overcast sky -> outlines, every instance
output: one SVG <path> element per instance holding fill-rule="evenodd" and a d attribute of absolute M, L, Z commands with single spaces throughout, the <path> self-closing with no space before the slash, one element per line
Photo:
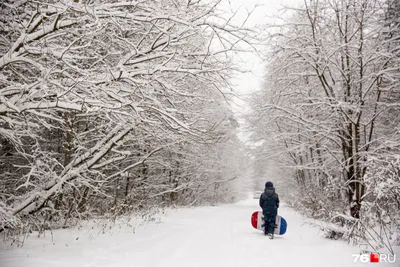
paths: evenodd
<path fill-rule="evenodd" d="M 257 3 L 259 6 L 252 15 L 250 20 L 248 22 L 247 26 L 251 26 L 270 23 L 274 23 L 273 16 L 282 10 L 283 6 L 289 6 L 294 7 L 302 4 L 305 0 L 226 0 L 230 7 L 226 7 L 235 10 L 241 8 L 242 12 L 240 12 L 236 18 L 240 21 L 242 19 L 246 16 L 246 10 L 252 10 Z M 234 81 L 234 87 L 238 94 L 242 95 L 244 97 L 260 88 L 265 66 L 269 62 L 262 62 L 256 55 L 247 54 L 241 55 L 242 61 L 239 63 L 245 68 L 252 71 L 251 72 L 238 75 Z M 234 112 L 238 115 L 249 109 L 246 103 L 238 99 L 234 102 L 237 104 L 232 106 Z M 243 141 L 247 141 L 246 134 L 243 127 L 238 135 Z M 243 122 L 240 119 L 239 122 Z"/>
<path fill-rule="evenodd" d="M 273 16 L 281 10 L 283 6 L 297 6 L 303 3 L 303 0 L 225 0 L 231 4 L 232 9 L 236 10 L 237 8 L 241 8 L 242 12 L 241 11 L 237 17 L 238 21 L 247 15 L 245 9 L 252 10 L 257 3 L 259 6 L 254 12 L 250 18 L 247 25 L 253 26 L 259 24 L 265 24 L 269 22 L 273 22 Z M 252 73 L 240 75 L 235 83 L 236 84 L 235 88 L 242 94 L 248 94 L 256 90 L 260 85 L 261 77 L 263 73 L 264 65 L 268 62 L 263 62 L 255 55 L 247 54 L 241 56 L 244 62 L 240 63 L 247 69 L 251 69 Z"/>

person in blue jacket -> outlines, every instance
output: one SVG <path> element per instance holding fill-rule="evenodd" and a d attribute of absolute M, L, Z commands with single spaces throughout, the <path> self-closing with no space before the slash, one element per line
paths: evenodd
<path fill-rule="evenodd" d="M 265 235 L 269 235 L 271 239 L 272 237 L 273 239 L 273 235 L 275 228 L 275 223 L 280 201 L 278 195 L 275 191 L 275 189 L 272 182 L 268 181 L 269 182 L 266 182 L 264 191 L 261 195 L 260 197 L 259 204 L 263 211 L 264 221 L 265 221 L 264 228 L 265 226 L 264 233 Z"/>

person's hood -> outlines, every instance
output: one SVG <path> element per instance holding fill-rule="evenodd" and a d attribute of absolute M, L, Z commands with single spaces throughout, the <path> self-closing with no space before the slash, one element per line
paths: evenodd
<path fill-rule="evenodd" d="M 273 187 L 268 187 L 264 189 L 264 193 L 268 196 L 270 196 L 274 195 L 275 191 L 275 188 Z"/>

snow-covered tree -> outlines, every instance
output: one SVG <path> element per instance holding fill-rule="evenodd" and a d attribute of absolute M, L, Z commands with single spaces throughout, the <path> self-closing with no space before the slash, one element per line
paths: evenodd
<path fill-rule="evenodd" d="M 71 214 L 87 214 L 95 208 L 99 209 L 113 206 L 118 212 L 140 206 L 143 201 L 156 200 L 153 195 L 165 196 L 165 192 L 178 193 L 187 187 L 183 181 L 190 180 L 202 181 L 191 173 L 196 166 L 196 151 L 187 150 L 194 145 L 202 148 L 224 136 L 232 135 L 233 128 L 216 126 L 228 119 L 226 105 L 210 113 L 211 108 L 228 97 L 229 78 L 234 68 L 231 57 L 242 50 L 241 43 L 252 46 L 252 31 L 228 17 L 221 15 L 219 8 L 220 1 L 209 1 L 205 3 L 198 1 L 150 0 L 146 1 L 71 1 L 56 0 L 52 1 L 3 1 L 0 5 L 0 29 L 2 37 L 0 41 L 0 136 L 1 176 L 0 223 L 5 227 L 14 227 L 17 222 L 38 215 L 42 221 L 68 219 Z"/>
<path fill-rule="evenodd" d="M 365 222 L 371 218 L 368 207 L 369 203 L 376 200 L 376 190 L 382 193 L 378 185 L 386 184 L 395 176 L 383 174 L 389 170 L 389 165 L 376 163 L 382 167 L 379 178 L 374 175 L 376 170 L 375 159 L 381 160 L 393 154 L 393 148 L 397 151 L 399 144 L 396 120 L 389 120 L 384 116 L 397 105 L 387 97 L 398 94 L 398 48 L 387 45 L 398 37 L 390 36 L 385 18 L 387 11 L 386 1 L 347 0 L 321 1 L 305 0 L 302 8 L 292 10 L 292 15 L 273 30 L 270 38 L 271 54 L 263 91 L 257 100 L 264 99 L 253 113 L 254 141 L 265 140 L 259 147 L 259 151 L 269 151 L 271 156 L 277 153 L 282 166 L 292 170 L 292 175 L 301 191 L 299 198 L 312 216 L 356 227 L 363 233 L 366 226 Z M 394 204 L 397 198 L 391 194 L 385 194 Z M 378 186 L 372 186 L 372 181 Z"/>

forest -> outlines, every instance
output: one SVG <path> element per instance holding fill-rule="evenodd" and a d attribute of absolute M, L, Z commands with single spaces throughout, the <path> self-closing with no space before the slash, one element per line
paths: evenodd
<path fill-rule="evenodd" d="M 260 188 L 267 179 L 276 180 L 284 201 L 312 219 L 332 238 L 342 238 L 356 243 L 373 241 L 390 249 L 394 237 L 400 230 L 400 2 L 395 0 L 304 0 L 296 7 L 286 7 L 276 24 L 261 23 L 260 27 L 248 26 L 247 22 L 254 10 L 246 10 L 246 15 L 238 18 L 237 11 L 227 12 L 224 0 L 139 0 L 135 1 L 99 0 L 4 0 L 0 5 L 0 231 L 10 236 L 73 226 L 81 221 L 96 218 L 114 218 L 131 213 L 156 212 L 164 207 L 208 205 L 234 202 L 245 197 L 246 192 Z M 233 79 L 245 72 L 236 59 L 247 53 L 257 54 L 265 64 L 262 87 L 249 95 L 235 91 Z M 245 100 L 247 108 L 239 114 L 232 108 L 238 97 Z M 247 137 L 239 138 L 244 131 Z"/>
<path fill-rule="evenodd" d="M 230 22 L 215 5 L 204 4 L 199 1 L 152 1 L 6 1 L 1 4 L 0 77 L 0 220 L 3 229 L 25 232 L 31 228 L 42 230 L 58 227 L 66 227 L 78 220 L 101 216 L 110 217 L 132 212 L 174 205 L 189 205 L 216 202 L 228 202 L 235 199 L 236 184 L 243 153 L 235 131 L 238 124 L 229 106 L 233 94 L 228 80 L 235 68 L 232 62 L 233 55 L 240 52 L 242 43 L 252 47 L 252 30 Z"/>
<path fill-rule="evenodd" d="M 316 1 L 305 1 L 302 8 L 291 9 L 291 17 L 282 19 L 280 24 L 272 25 L 268 39 L 268 62 L 262 89 L 249 99 L 254 107 L 249 117 L 253 142 L 259 145 L 254 149 L 255 161 L 255 171 L 260 175 L 271 165 L 279 166 L 281 175 L 286 181 L 289 202 L 310 217 L 327 223 L 321 225 L 330 238 L 342 238 L 358 243 L 373 242 L 391 248 L 391 242 L 399 243 L 400 223 L 400 66 L 400 2 L 395 0 L 328 0 Z"/>

